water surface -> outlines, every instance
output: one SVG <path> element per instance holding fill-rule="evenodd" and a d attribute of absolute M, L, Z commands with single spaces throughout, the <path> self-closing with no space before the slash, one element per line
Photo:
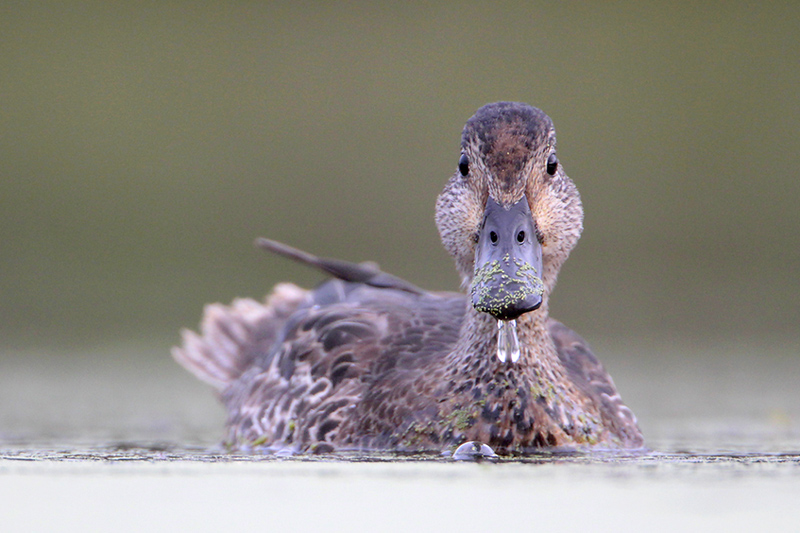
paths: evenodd
<path fill-rule="evenodd" d="M 218 445 L 225 417 L 210 391 L 169 360 L 165 348 L 139 345 L 100 349 L 79 354 L 7 353 L 0 391 L 0 497 L 7 505 L 0 524 L 42 530 L 69 523 L 77 529 L 125 529 L 192 527 L 202 530 L 252 526 L 323 527 L 335 530 L 403 530 L 413 527 L 450 529 L 556 527 L 579 522 L 584 527 L 627 530 L 692 527 L 783 529 L 797 524 L 796 502 L 800 495 L 800 392 L 794 387 L 799 362 L 789 353 L 728 352 L 714 355 L 675 353 L 650 345 L 650 358 L 617 351 L 604 357 L 625 399 L 638 414 L 650 451 L 580 454 L 546 453 L 520 458 L 501 458 L 495 462 L 467 463 L 436 455 L 349 454 L 290 457 L 228 453 Z M 48 502 L 49 514 L 35 512 L 39 503 Z"/>

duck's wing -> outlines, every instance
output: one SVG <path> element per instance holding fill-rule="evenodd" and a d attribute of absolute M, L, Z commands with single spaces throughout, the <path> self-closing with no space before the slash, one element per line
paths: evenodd
<path fill-rule="evenodd" d="M 625 447 L 632 448 L 643 446 L 643 438 L 634 414 L 622 401 L 611 377 L 604 368 L 601 362 L 595 357 L 586 341 L 576 333 L 551 317 L 548 321 L 548 329 L 556 347 L 559 358 L 568 372 L 571 381 L 587 396 L 595 401 L 599 406 L 605 427 L 620 440 Z"/>
<path fill-rule="evenodd" d="M 392 434 L 412 421 L 420 398 L 431 391 L 417 389 L 432 360 L 447 352 L 456 341 L 464 307 L 463 296 L 419 296 L 395 290 L 379 289 L 362 284 L 348 293 L 343 301 L 300 308 L 287 322 L 271 350 L 256 358 L 251 368 L 222 393 L 222 399 L 228 409 L 229 441 L 239 443 L 258 442 L 281 448 L 285 446 L 318 452 L 332 449 L 393 447 Z M 347 283 L 332 279 L 326 285 Z M 365 434 L 374 440 L 363 441 Z"/>
<path fill-rule="evenodd" d="M 335 448 L 396 447 L 396 430 L 409 431 L 417 412 L 427 405 L 422 396 L 431 393 L 420 384 L 432 361 L 438 359 L 455 344 L 465 308 L 464 294 L 428 293 L 373 266 L 320 258 L 274 241 L 259 239 L 259 246 L 335 276 L 309 292 L 290 284 L 279 284 L 264 304 L 250 300 L 237 300 L 230 306 L 215 304 L 206 307 L 200 334 L 185 330 L 183 346 L 172 350 L 175 358 L 201 379 L 215 386 L 228 412 L 229 442 L 294 448 L 321 452 Z"/>
<path fill-rule="evenodd" d="M 335 259 L 321 258 L 273 240 L 261 238 L 255 242 L 258 247 L 328 273 L 335 278 L 312 291 L 304 290 L 290 283 L 279 283 L 264 304 L 251 299 L 237 299 L 229 306 L 210 304 L 205 307 L 199 335 L 189 330 L 182 330 L 183 345 L 172 349 L 173 357 L 189 371 L 221 392 L 256 362 L 257 357 L 263 358 L 284 335 L 288 319 L 301 308 L 312 306 L 324 306 L 349 300 L 357 300 L 363 291 L 370 288 L 394 290 L 409 295 L 421 295 L 426 292 L 406 281 L 381 271 L 374 263 L 353 263 Z"/>

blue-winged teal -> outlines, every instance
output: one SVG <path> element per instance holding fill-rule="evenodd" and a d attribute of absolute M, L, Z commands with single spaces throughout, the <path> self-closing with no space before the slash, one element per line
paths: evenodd
<path fill-rule="evenodd" d="M 258 241 L 262 247 L 322 269 L 335 278 L 310 291 L 284 282 L 263 303 L 248 299 L 206 306 L 200 335 L 184 330 L 182 347 L 173 349 L 175 359 L 199 378 L 215 387 L 228 412 L 228 441 L 232 446 L 308 452 L 343 450 L 446 451 L 471 440 L 486 443 L 499 453 L 527 452 L 545 448 L 638 448 L 644 443 L 633 413 L 623 404 L 609 375 L 581 337 L 548 315 L 548 302 L 560 268 L 581 235 L 583 214 L 579 193 L 557 159 L 555 129 L 547 114 L 522 103 L 499 102 L 482 107 L 465 125 L 457 168 L 436 202 L 436 222 L 445 248 L 453 256 L 467 294 L 424 291 L 371 265 L 321 259 L 266 239 Z"/>

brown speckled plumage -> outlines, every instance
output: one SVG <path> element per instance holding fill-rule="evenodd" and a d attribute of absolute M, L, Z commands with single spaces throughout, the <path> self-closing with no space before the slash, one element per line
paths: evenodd
<path fill-rule="evenodd" d="M 560 268 L 581 235 L 583 212 L 577 189 L 559 165 L 553 176 L 547 173 L 548 158 L 556 152 L 555 132 L 549 116 L 524 104 L 503 102 L 484 106 L 465 124 L 461 151 L 469 160 L 469 172 L 453 174 L 436 203 L 436 221 L 444 246 L 454 258 L 465 289 L 471 283 L 484 208 L 489 197 L 505 207 L 527 198 L 542 251 L 544 291 L 540 307 L 517 317 L 521 356 L 517 363 L 501 362 L 497 354 L 497 319 L 475 310 L 464 294 L 425 292 L 369 266 L 322 260 L 267 240 L 263 246 L 330 272 L 336 277 L 310 292 L 289 284 L 279 284 L 265 303 L 239 299 L 230 306 L 208 305 L 199 335 L 185 330 L 183 346 L 172 351 L 176 359 L 193 373 L 216 388 L 228 411 L 228 442 L 235 446 L 310 452 L 356 449 L 408 451 L 450 451 L 466 441 L 481 441 L 500 453 L 524 452 L 545 448 L 637 448 L 644 444 L 633 413 L 623 404 L 610 377 L 579 336 L 548 315 L 548 302 Z"/>

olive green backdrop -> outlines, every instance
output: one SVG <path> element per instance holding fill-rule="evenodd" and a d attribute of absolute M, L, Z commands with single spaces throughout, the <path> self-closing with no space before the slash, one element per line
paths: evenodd
<path fill-rule="evenodd" d="M 203 303 L 241 296 L 262 297 L 274 283 L 287 278 L 308 286 L 322 279 L 318 275 L 254 249 L 253 238 L 266 235 L 322 255 L 379 262 L 384 269 L 429 289 L 457 289 L 452 261 L 441 248 L 433 221 L 434 199 L 457 164 L 460 128 L 479 106 L 495 100 L 521 100 L 544 109 L 557 125 L 560 160 L 582 193 L 586 214 L 584 236 L 562 273 L 552 304 L 554 314 L 591 340 L 630 338 L 702 343 L 735 342 L 799 344 L 800 264 L 800 4 L 674 3 L 392 3 L 142 2 L 4 3 L 0 7 L 0 348 L 85 347 L 128 341 L 175 343 L 179 327 L 197 325 Z"/>

